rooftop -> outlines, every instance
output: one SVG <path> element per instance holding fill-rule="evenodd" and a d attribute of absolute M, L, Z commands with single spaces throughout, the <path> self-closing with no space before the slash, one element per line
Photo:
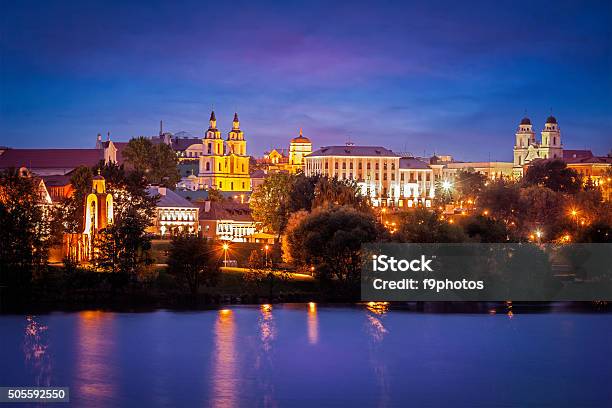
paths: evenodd
<path fill-rule="evenodd" d="M 9 149 L 0 155 L 0 168 L 8 168 L 12 167 L 16 168 L 25 167 L 29 169 L 48 169 L 52 168 L 73 169 L 82 165 L 90 167 L 94 166 L 104 159 L 104 149 Z"/>
<path fill-rule="evenodd" d="M 307 157 L 331 156 L 362 157 L 400 157 L 399 155 L 388 149 L 380 146 L 328 146 L 322 147 L 308 155 Z"/>
<path fill-rule="evenodd" d="M 157 186 L 147 186 L 147 192 L 150 196 L 154 196 L 159 195 L 160 197 L 157 203 L 157 207 L 187 208 L 192 208 L 194 209 L 198 207 L 193 204 L 169 188 Z"/>
<path fill-rule="evenodd" d="M 249 222 L 253 221 L 250 208 L 248 204 L 242 204 L 238 202 L 230 201 L 220 201 L 210 202 L 210 206 L 208 211 L 206 211 L 207 203 L 199 203 L 200 209 L 199 220 L 224 220 L 245 221 Z"/>
<path fill-rule="evenodd" d="M 400 158 L 400 166 L 399 164 L 400 169 L 427 169 L 429 168 L 428 164 L 420 160 L 413 157 L 404 157 Z"/>

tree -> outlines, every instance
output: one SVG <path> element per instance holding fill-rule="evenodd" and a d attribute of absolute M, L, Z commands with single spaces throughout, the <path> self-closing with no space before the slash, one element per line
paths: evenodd
<path fill-rule="evenodd" d="M 538 160 L 528 167 L 527 171 L 522 181 L 525 186 L 544 186 L 554 191 L 574 194 L 581 190 L 582 183 L 581 176 L 575 170 L 568 168 L 565 161 L 558 159 L 552 160 Z"/>
<path fill-rule="evenodd" d="M 149 251 L 151 247 L 151 240 L 149 235 L 145 231 L 149 224 L 149 220 L 138 213 L 139 209 L 132 207 L 121 217 L 101 231 L 96 238 L 97 247 L 95 248 L 96 256 L 94 263 L 107 270 L 124 273 L 135 278 L 142 267 L 150 264 L 151 260 L 149 256 Z"/>
<path fill-rule="evenodd" d="M 403 242 L 426 243 L 445 243 L 466 242 L 467 238 L 460 227 L 450 224 L 446 221 L 441 219 L 441 216 L 436 212 L 422 208 L 417 208 L 412 211 L 404 212 L 399 215 L 399 223 L 396 235 L 397 239 Z"/>
<path fill-rule="evenodd" d="M 49 239 L 50 233 L 47 220 L 44 213 L 37 179 L 19 174 L 16 169 L 9 169 L 0 173 L 0 231 L 2 235 L 0 241 L 0 284 L 14 284 L 20 286 L 27 285 L 30 281 L 32 272 L 36 271 L 46 264 L 50 240 Z"/>
<path fill-rule="evenodd" d="M 139 137 L 130 140 L 124 149 L 122 154 L 126 162 L 135 172 L 141 174 L 149 184 L 160 184 L 170 188 L 174 187 L 180 178 L 177 166 L 178 160 L 175 153 L 169 146 L 164 143 L 153 144 L 150 140 L 144 137 Z"/>
<path fill-rule="evenodd" d="M 168 259 L 168 268 L 169 272 L 177 277 L 189 290 L 191 294 L 195 296 L 202 285 L 209 286 L 213 286 L 217 281 L 219 273 L 219 269 L 215 257 L 211 256 L 214 252 L 210 244 L 204 239 L 194 236 L 185 235 L 174 237 L 171 243 L 170 252 Z"/>
<path fill-rule="evenodd" d="M 361 262 L 361 247 L 363 243 L 374 242 L 381 232 L 381 228 L 372 215 L 357 210 L 348 206 L 315 209 L 298 224 L 287 232 L 287 237 L 289 252 L 295 266 L 300 267 L 307 267 L 314 266 L 316 275 L 325 289 L 330 289 L 342 297 L 354 298 L 358 293 Z"/>
<path fill-rule="evenodd" d="M 314 197 L 312 205 L 313 208 L 335 206 L 350 206 L 358 210 L 368 212 L 372 209 L 368 204 L 365 198 L 361 193 L 359 188 L 355 180 L 339 180 L 338 178 L 320 177 L 315 186 Z"/>
<path fill-rule="evenodd" d="M 521 211 L 521 219 L 529 224 L 533 227 L 537 225 L 548 229 L 549 227 L 558 222 L 560 218 L 563 214 L 565 198 L 563 194 L 556 192 L 549 188 L 540 186 L 532 186 L 520 189 Z"/>
<path fill-rule="evenodd" d="M 470 238 L 483 243 L 502 243 L 507 242 L 513 239 L 510 231 L 505 223 L 487 216 L 477 215 L 466 220 L 463 224 L 464 231 Z"/>
<path fill-rule="evenodd" d="M 262 289 L 266 290 L 270 302 L 272 302 L 274 298 L 274 289 L 284 282 L 288 281 L 290 277 L 289 273 L 283 270 L 278 270 L 274 271 L 270 267 L 266 265 L 264 257 L 261 255 L 260 251 L 254 250 L 250 253 L 248 264 L 249 266 L 249 271 L 242 276 L 246 285 L 258 289 Z"/>
<path fill-rule="evenodd" d="M 520 189 L 518 183 L 501 179 L 490 182 L 487 186 L 483 188 L 478 198 L 477 203 L 481 212 L 491 216 L 495 219 L 499 219 L 510 225 L 518 224 L 519 220 L 518 216 L 521 210 Z"/>
<path fill-rule="evenodd" d="M 318 182 L 324 177 L 320 175 L 306 176 L 302 173 L 299 173 L 292 178 L 291 192 L 288 197 L 289 202 L 288 207 L 291 212 L 295 212 L 301 210 L 311 211 L 315 197 L 315 192 Z"/>
<path fill-rule="evenodd" d="M 251 196 L 250 203 L 254 220 L 259 223 L 265 228 L 275 233 L 279 236 L 284 230 L 289 217 L 289 213 L 288 198 L 291 192 L 292 184 L 292 176 L 287 173 L 280 172 L 271 175 L 255 190 Z"/>
<path fill-rule="evenodd" d="M 298 227 L 298 226 L 309 214 L 309 212 L 304 210 L 299 210 L 291 214 L 287 224 L 286 231 L 291 231 Z M 282 256 L 283 262 L 290 264 L 293 263 L 293 259 L 291 256 L 291 251 L 287 237 L 285 236 L 281 242 Z"/>
<path fill-rule="evenodd" d="M 457 199 L 463 201 L 470 199 L 474 199 L 478 196 L 485 185 L 486 177 L 483 173 L 476 172 L 472 169 L 467 171 L 459 171 L 455 178 L 454 184 L 457 195 Z"/>

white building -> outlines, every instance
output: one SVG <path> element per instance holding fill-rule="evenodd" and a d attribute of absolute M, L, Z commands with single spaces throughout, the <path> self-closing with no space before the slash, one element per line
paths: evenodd
<path fill-rule="evenodd" d="M 163 237 L 169 235 L 175 235 L 183 233 L 198 234 L 199 218 L 199 208 L 173 191 L 165 187 L 155 186 L 151 186 L 147 188 L 147 193 L 151 196 L 160 196 L 156 206 L 156 214 L 152 225 L 147 231 Z"/>
<path fill-rule="evenodd" d="M 535 134 L 530 119 L 526 117 L 522 119 L 517 129 L 514 150 L 513 171 L 514 177 L 521 177 L 523 174 L 523 167 L 536 159 L 563 159 L 563 146 L 561 142 L 560 128 L 555 117 L 549 115 L 541 133 L 541 142 L 536 141 Z"/>
<path fill-rule="evenodd" d="M 435 191 L 435 182 L 432 169 L 424 162 L 412 157 L 402 157 L 390 150 L 379 146 L 355 146 L 351 144 L 343 146 L 325 146 L 305 156 L 305 172 L 307 176 L 319 174 L 337 178 L 341 180 L 355 180 L 361 189 L 363 195 L 368 196 L 374 206 L 425 206 L 430 207 Z"/>

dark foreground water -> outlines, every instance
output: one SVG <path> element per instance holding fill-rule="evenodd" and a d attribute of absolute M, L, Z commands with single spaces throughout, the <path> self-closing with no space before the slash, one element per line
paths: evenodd
<path fill-rule="evenodd" d="M 110 313 L 103 312 L 55 313 L 37 316 L 0 315 L 0 386 L 69 386 L 72 406 L 94 407 L 299 406 L 311 407 L 332 406 L 522 406 L 612 406 L 612 314 L 575 313 L 517 314 L 431 314 L 400 311 L 386 311 L 384 307 L 326 307 L 305 304 L 253 307 L 234 307 L 224 310 L 190 312 Z"/>

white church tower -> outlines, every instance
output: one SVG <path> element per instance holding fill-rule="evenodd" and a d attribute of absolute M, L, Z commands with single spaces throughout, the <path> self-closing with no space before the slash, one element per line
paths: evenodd
<path fill-rule="evenodd" d="M 561 142 L 560 130 L 556 118 L 553 116 L 549 116 L 546 121 L 544 128 L 541 133 L 542 137 L 540 152 L 540 157 L 547 159 L 563 159 L 563 148 Z"/>

